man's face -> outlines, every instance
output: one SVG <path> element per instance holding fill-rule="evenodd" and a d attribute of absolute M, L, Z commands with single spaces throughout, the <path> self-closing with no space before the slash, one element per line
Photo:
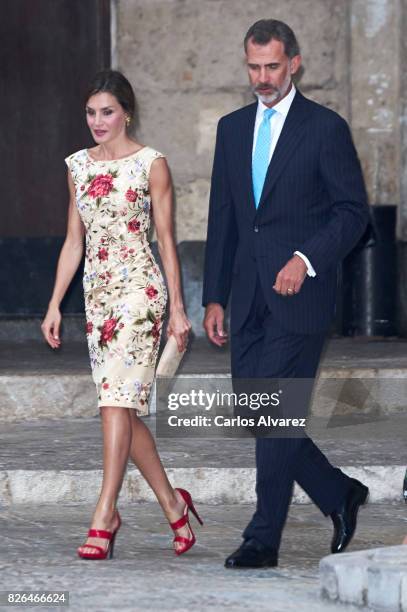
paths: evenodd
<path fill-rule="evenodd" d="M 290 90 L 292 76 L 298 69 L 301 63 L 301 56 L 297 55 L 290 59 L 285 53 L 284 44 L 280 41 L 273 39 L 265 45 L 259 45 L 249 40 L 247 46 L 246 57 L 249 77 L 253 92 L 266 106 L 271 107 L 278 103 Z"/>

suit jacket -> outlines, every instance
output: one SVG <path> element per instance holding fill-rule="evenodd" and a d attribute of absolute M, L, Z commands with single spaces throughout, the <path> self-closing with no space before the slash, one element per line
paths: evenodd
<path fill-rule="evenodd" d="M 255 208 L 252 186 L 252 146 L 257 102 L 224 116 L 218 124 L 211 188 L 204 274 L 203 305 L 216 301 L 226 307 L 231 291 L 231 332 L 236 332 L 243 325 L 252 301 L 257 277 L 261 284 L 269 309 L 283 327 L 294 333 L 316 333 L 328 329 L 334 314 L 338 263 L 353 247 L 364 232 L 369 217 L 366 193 L 360 165 L 347 122 L 333 111 L 306 98 L 297 91 L 290 108 L 268 169 L 258 209 Z M 299 293 L 290 297 L 279 296 L 272 288 L 278 273 L 293 255 L 295 249 L 307 256 L 316 272 L 316 277 L 306 277 Z"/>

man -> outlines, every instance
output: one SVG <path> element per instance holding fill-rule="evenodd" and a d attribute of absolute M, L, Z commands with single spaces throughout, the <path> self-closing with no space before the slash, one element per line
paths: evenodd
<path fill-rule="evenodd" d="M 326 334 L 334 314 L 337 266 L 362 235 L 367 224 L 368 208 L 360 166 L 347 124 L 338 114 L 305 98 L 294 86 L 292 78 L 301 66 L 300 50 L 294 32 L 284 23 L 274 20 L 260 20 L 249 29 L 244 42 L 250 84 L 259 101 L 221 118 L 218 127 L 211 188 L 204 280 L 203 304 L 206 308 L 204 324 L 209 340 L 222 347 L 228 339 L 224 329 L 224 312 L 231 290 L 231 354 L 233 379 L 314 378 Z M 358 508 L 367 500 L 368 488 L 333 467 L 309 437 L 277 439 L 264 437 L 256 439 L 257 509 L 243 534 L 244 542 L 225 562 L 227 568 L 276 566 L 282 530 L 286 519 L 294 481 L 298 482 L 325 515 L 330 515 L 335 526 L 331 552 L 342 552 L 349 543 L 355 530 Z"/>

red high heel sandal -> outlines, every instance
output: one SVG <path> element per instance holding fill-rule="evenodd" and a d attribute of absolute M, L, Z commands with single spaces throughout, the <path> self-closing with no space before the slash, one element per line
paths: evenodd
<path fill-rule="evenodd" d="M 91 544 L 85 544 L 80 548 L 87 547 L 92 548 L 96 550 L 96 552 L 81 552 L 78 547 L 77 552 L 79 557 L 83 559 L 101 560 L 113 558 L 115 538 L 121 525 L 121 518 L 119 513 L 117 510 L 117 515 L 119 522 L 118 526 L 114 532 L 96 529 L 89 529 L 88 533 L 88 537 L 96 537 L 105 539 L 109 541 L 106 551 L 102 546 Z"/>
<path fill-rule="evenodd" d="M 183 526 L 188 525 L 192 535 L 192 537 L 188 538 L 176 535 L 174 538 L 173 542 L 178 542 L 184 544 L 184 546 L 174 550 L 175 554 L 178 556 L 186 552 L 195 544 L 196 540 L 195 536 L 190 524 L 188 514 L 190 509 L 200 524 L 204 524 L 195 508 L 190 493 L 184 489 L 176 488 L 175 490 L 180 493 L 186 504 L 183 516 L 176 521 L 170 524 L 171 528 L 175 531 Z"/>

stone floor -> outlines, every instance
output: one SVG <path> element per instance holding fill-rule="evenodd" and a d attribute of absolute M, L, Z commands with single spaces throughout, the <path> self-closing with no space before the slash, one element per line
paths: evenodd
<path fill-rule="evenodd" d="M 357 608 L 321 600 L 319 596 L 318 561 L 328 554 L 332 528 L 330 520 L 325 518 L 312 506 L 292 506 L 282 542 L 279 568 L 258 570 L 227 570 L 223 568 L 224 557 L 239 545 L 242 528 L 251 516 L 252 506 L 198 506 L 205 524 L 196 528 L 197 545 L 184 556 L 177 558 L 172 554 L 170 532 L 157 504 L 147 503 L 121 506 L 123 525 L 116 542 L 115 557 L 112 561 L 91 562 L 78 559 L 74 551 L 83 541 L 91 517 L 92 507 L 72 504 L 28 506 L 23 505 L 1 510 L 0 517 L 2 544 L 0 551 L 1 590 L 67 590 L 70 594 L 70 608 L 74 610 L 175 611 L 262 610 L 277 612 L 328 612 L 333 611 L 356 612 Z M 404 504 L 371 504 L 361 510 L 357 532 L 349 550 L 354 550 L 398 544 L 407 530 L 407 519 Z"/>
<path fill-rule="evenodd" d="M 99 416 L 94 418 L 51 420 L 37 420 L 18 423 L 0 423 L 0 470 L 44 470 L 48 469 L 61 470 L 92 470 L 101 468 L 101 429 Z M 321 431 L 313 438 L 334 464 L 358 467 L 380 465 L 407 465 L 406 441 L 407 435 L 407 416 L 394 416 L 386 420 L 370 422 L 342 428 L 339 427 Z M 254 468 L 254 442 L 251 438 L 233 439 L 162 438 L 158 436 L 157 441 L 158 448 L 163 461 L 168 468 Z M 155 420 L 153 416 L 143 419 L 154 433 L 155 427 Z M 16 452 L 17 448 L 24 449 L 21 453 Z M 386 425 L 388 431 L 382 431 Z"/>
<path fill-rule="evenodd" d="M 254 488 L 253 440 L 249 439 L 183 439 L 158 437 L 159 450 L 171 478 L 192 490 L 198 478 L 195 497 L 212 504 L 198 504 L 206 525 L 197 529 L 198 543 L 186 556 L 177 559 L 171 552 L 169 529 L 155 503 L 128 503 L 132 500 L 148 499 L 133 475 L 126 482 L 120 500 L 124 524 L 117 541 L 116 556 L 112 562 L 87 562 L 76 558 L 75 549 L 82 542 L 88 528 L 99 483 L 101 461 L 99 417 L 67 418 L 28 420 L 24 409 L 21 423 L 0 422 L 0 527 L 3 538 L 0 553 L 0 589 L 69 590 L 72 610 L 143 610 L 155 611 L 258 610 L 314 612 L 356 612 L 357 608 L 319 599 L 318 562 L 329 553 L 332 525 L 313 506 L 296 497 L 291 509 L 282 544 L 279 568 L 275 570 L 233 571 L 223 569 L 223 560 L 240 542 L 241 530 L 250 517 L 254 506 L 238 502 L 252 500 Z M 407 511 L 400 495 L 406 457 L 407 417 L 402 412 L 389 415 L 380 413 L 345 424 L 331 419 L 328 427 L 315 430 L 314 438 L 335 465 L 350 467 L 352 476 L 369 480 L 373 499 L 384 499 L 383 504 L 372 503 L 361 510 L 358 529 L 349 551 L 398 545 L 407 531 Z M 10 393 L 29 379 L 38 386 L 47 379 L 46 393 L 53 393 L 64 375 L 73 376 L 76 382 L 90 373 L 85 342 L 64 342 L 61 351 L 54 352 L 43 343 L 0 341 L 0 376 Z M 325 369 L 351 370 L 369 368 L 375 377 L 377 372 L 407 378 L 407 342 L 394 340 L 332 339 L 328 343 L 322 364 Z M 188 375 L 199 373 L 220 375 L 229 373 L 229 350 L 219 350 L 199 338 L 194 340 L 179 372 Z M 154 431 L 154 416 L 145 420 Z M 43 504 L 54 496 L 59 503 Z M 244 492 L 241 485 L 243 476 L 248 483 Z M 227 487 L 230 497 L 222 494 Z M 217 489 L 209 490 L 214 481 Z M 90 402 L 94 402 L 92 388 Z"/>

